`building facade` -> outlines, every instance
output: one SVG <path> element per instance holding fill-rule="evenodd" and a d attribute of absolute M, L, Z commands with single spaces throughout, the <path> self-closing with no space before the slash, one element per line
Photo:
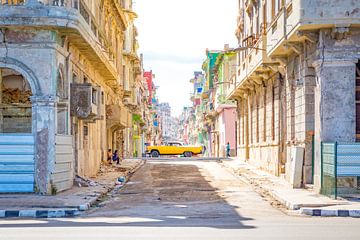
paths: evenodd
<path fill-rule="evenodd" d="M 162 131 L 162 137 L 164 141 L 172 141 L 177 140 L 178 136 L 177 136 L 179 125 L 178 120 L 174 117 L 171 114 L 171 108 L 169 104 L 170 103 L 160 103 L 159 106 L 159 114 L 161 119 Z"/>
<path fill-rule="evenodd" d="M 111 0 L 94 1 L 76 0 L 33 0 L 13 1 L 1 0 L 0 4 L 1 40 L 0 47 L 1 115 L 1 129 L 0 140 L 4 146 L 0 153 L 1 170 L 0 192 L 36 192 L 49 195 L 72 187 L 74 175 L 86 177 L 95 176 L 99 169 L 101 162 L 106 160 L 107 149 L 118 149 L 123 156 L 127 156 L 132 150 L 131 138 L 132 132 L 132 108 L 125 99 L 132 96 L 131 90 L 140 72 L 140 62 L 136 55 L 136 30 L 132 24 L 136 14 L 131 10 L 132 0 L 115 1 Z M 4 167 L 9 164 L 13 167 Z"/>
<path fill-rule="evenodd" d="M 300 187 L 306 184 L 314 184 L 316 190 L 320 192 L 321 182 L 321 142 L 354 142 L 358 140 L 358 131 L 360 124 L 357 120 L 359 115 L 356 93 L 356 73 L 359 69 L 360 31 L 360 12 L 358 11 L 359 1 L 279 0 L 239 0 L 239 14 L 236 32 L 240 48 L 234 49 L 237 54 L 236 78 L 227 97 L 237 101 L 238 119 L 238 157 L 248 161 L 258 167 L 278 176 L 283 176 L 295 187 Z M 350 186 L 356 186 L 356 177 L 343 180 Z"/>
<path fill-rule="evenodd" d="M 156 95 L 156 87 L 154 82 L 155 76 L 152 71 L 144 71 L 144 79 L 146 87 L 147 115 L 148 116 L 147 123 L 146 139 L 145 144 L 148 145 L 160 145 L 162 142 L 162 124 L 161 119 L 158 99 Z"/>
<path fill-rule="evenodd" d="M 206 59 L 202 66 L 202 71 L 194 72 L 194 76 L 189 82 L 194 86 L 191 95 L 192 106 L 184 109 L 181 119 L 184 126 L 183 129 L 184 140 L 191 144 L 203 146 L 205 150 L 203 155 L 209 157 L 226 157 L 226 144 L 230 143 L 230 155 L 236 156 L 236 135 L 237 133 L 236 128 L 237 122 L 236 105 L 233 100 L 227 100 L 226 97 L 232 83 L 235 79 L 235 70 L 236 56 L 233 52 L 227 53 L 228 46 L 226 45 L 224 50 L 214 51 L 206 50 Z"/>
<path fill-rule="evenodd" d="M 201 95 L 200 103 L 196 109 L 196 122 L 202 122 L 200 129 L 202 138 L 207 151 L 205 155 L 213 157 L 226 157 L 226 146 L 228 142 L 230 145 L 230 156 L 236 156 L 236 104 L 231 100 L 227 100 L 226 98 L 231 82 L 234 81 L 235 73 L 236 56 L 233 52 L 227 53 L 228 45 L 225 45 L 224 50 L 208 51 L 207 49 L 206 56 L 207 57 L 202 66 L 203 70 L 204 82 L 202 85 L 201 92 L 199 88 L 198 91 Z"/>

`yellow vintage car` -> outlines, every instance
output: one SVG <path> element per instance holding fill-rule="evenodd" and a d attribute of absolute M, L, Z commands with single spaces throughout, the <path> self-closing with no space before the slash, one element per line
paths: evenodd
<path fill-rule="evenodd" d="M 158 157 L 161 155 L 183 155 L 186 157 L 191 157 L 194 155 L 201 154 L 203 151 L 203 147 L 199 146 L 184 146 L 182 143 L 178 142 L 168 142 L 164 144 L 159 146 L 147 146 L 146 149 L 146 153 L 152 157 Z"/>

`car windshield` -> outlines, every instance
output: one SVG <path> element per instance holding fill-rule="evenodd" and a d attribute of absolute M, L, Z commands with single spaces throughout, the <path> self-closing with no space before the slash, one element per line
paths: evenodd
<path fill-rule="evenodd" d="M 170 142 L 164 145 L 171 146 L 182 146 L 182 144 L 177 142 Z"/>

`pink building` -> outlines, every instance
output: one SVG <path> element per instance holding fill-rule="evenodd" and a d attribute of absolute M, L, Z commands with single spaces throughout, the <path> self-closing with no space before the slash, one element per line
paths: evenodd
<path fill-rule="evenodd" d="M 225 105 L 220 105 L 217 109 L 217 113 L 218 113 L 217 117 L 215 121 L 215 130 L 212 136 L 212 150 L 213 156 L 220 157 L 226 157 L 226 145 L 229 141 L 230 147 L 230 155 L 235 157 L 236 153 L 236 147 L 237 143 L 236 140 L 237 136 L 236 131 L 236 107 L 231 105 L 227 105 L 223 104 Z"/>
<path fill-rule="evenodd" d="M 148 72 L 144 72 L 144 77 L 146 80 L 149 93 L 148 102 L 148 104 L 152 105 L 153 91 L 154 87 L 153 80 L 153 75 L 152 71 L 146 71 Z"/>

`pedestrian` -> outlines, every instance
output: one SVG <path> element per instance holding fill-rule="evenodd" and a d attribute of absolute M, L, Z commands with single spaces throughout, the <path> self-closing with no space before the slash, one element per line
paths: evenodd
<path fill-rule="evenodd" d="M 112 150 L 110 149 L 108 149 L 107 154 L 107 161 L 111 166 L 112 162 Z"/>
<path fill-rule="evenodd" d="M 231 143 L 227 142 L 226 147 L 226 157 L 230 157 L 230 144 Z"/>
<path fill-rule="evenodd" d="M 112 156 L 112 160 L 117 162 L 115 163 L 118 164 L 120 163 L 120 159 L 118 155 L 118 150 L 115 150 Z"/>

